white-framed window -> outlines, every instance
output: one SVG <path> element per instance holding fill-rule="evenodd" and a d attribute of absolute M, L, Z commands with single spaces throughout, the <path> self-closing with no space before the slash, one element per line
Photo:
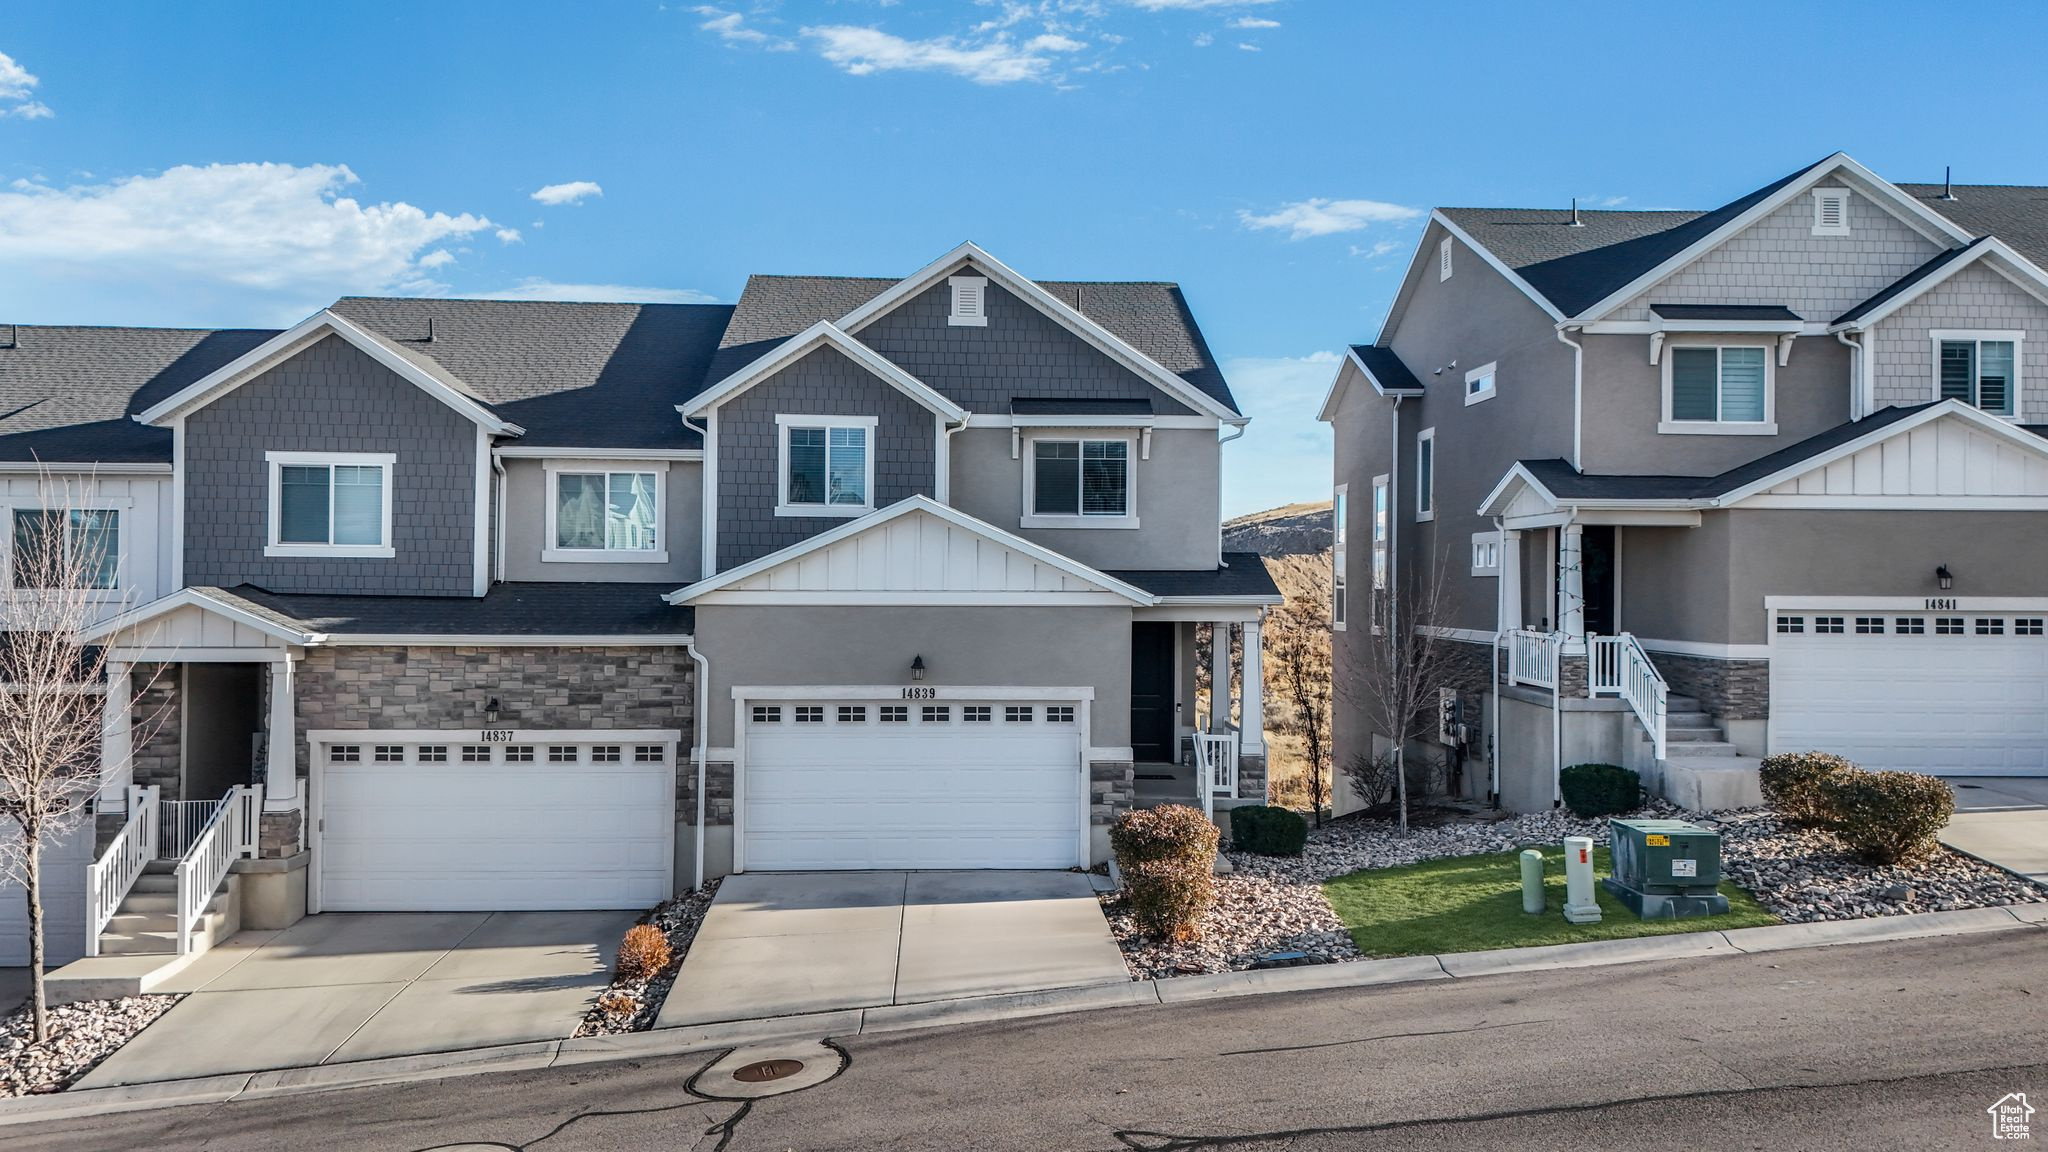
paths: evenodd
<path fill-rule="evenodd" d="M 1775 435 L 1774 366 L 1769 349 L 1761 345 L 1667 345 L 1663 355 L 1663 419 L 1657 431 L 1668 434 Z"/>
<path fill-rule="evenodd" d="M 878 420 L 871 416 L 821 416 L 780 414 L 776 418 L 780 446 L 776 516 L 858 516 L 873 511 L 874 454 L 873 445 Z"/>
<path fill-rule="evenodd" d="M 1501 534 L 1496 531 L 1484 531 L 1471 534 L 1471 576 L 1476 577 L 1496 577 L 1500 576 L 1501 552 Z"/>
<path fill-rule="evenodd" d="M 1348 515 L 1348 485 L 1337 485 L 1333 494 L 1333 555 L 1331 621 L 1333 631 L 1344 631 L 1346 626 L 1346 613 L 1348 537 L 1347 523 Z"/>
<path fill-rule="evenodd" d="M 392 557 L 393 472 L 396 455 L 386 453 L 268 452 L 269 504 L 267 556 Z"/>
<path fill-rule="evenodd" d="M 549 461 L 546 467 L 548 491 L 543 562 L 598 562 L 667 563 L 664 534 L 666 462 L 627 462 Z"/>
<path fill-rule="evenodd" d="M 1932 334 L 1934 354 L 1934 400 L 1957 399 L 1996 416 L 2014 417 L 2017 413 L 2017 399 L 2020 393 L 2023 331 L 1936 330 Z"/>
<path fill-rule="evenodd" d="M 951 300 L 948 322 L 950 326 L 963 326 L 982 327 L 987 325 L 986 301 L 987 277 L 972 275 L 957 275 L 948 278 Z"/>
<path fill-rule="evenodd" d="M 1447 280 L 1452 277 L 1452 262 L 1453 240 L 1449 237 L 1445 237 L 1440 241 L 1439 250 L 1439 282 Z"/>
<path fill-rule="evenodd" d="M 1849 211 L 1849 190 L 1839 187 L 1822 187 L 1813 189 L 1813 213 L 1812 234 L 1818 236 L 1846 236 L 1850 234 Z"/>
<path fill-rule="evenodd" d="M 15 507 L 12 511 L 9 560 L 10 579 L 15 589 L 52 588 L 75 579 L 77 588 L 111 591 L 119 587 L 121 547 L 119 511 L 115 509 Z"/>
<path fill-rule="evenodd" d="M 1371 577 L 1371 592 L 1369 601 L 1370 625 L 1376 634 L 1380 629 L 1390 581 L 1391 501 L 1391 474 L 1385 474 L 1373 478 Z"/>
<path fill-rule="evenodd" d="M 1135 461 L 1138 454 L 1136 436 L 1076 437 L 1054 435 L 1031 438 L 1025 449 L 1023 528 L 1085 527 L 1090 528 L 1136 528 L 1138 524 L 1135 495 Z"/>
<path fill-rule="evenodd" d="M 1415 507 L 1415 519 L 1419 522 L 1432 521 L 1434 517 L 1434 439 L 1435 431 L 1432 427 L 1421 430 L 1417 436 Z"/>
<path fill-rule="evenodd" d="M 1469 406 L 1492 398 L 1495 394 L 1496 376 L 1496 363 L 1489 363 L 1466 372 L 1465 381 L 1464 403 Z"/>

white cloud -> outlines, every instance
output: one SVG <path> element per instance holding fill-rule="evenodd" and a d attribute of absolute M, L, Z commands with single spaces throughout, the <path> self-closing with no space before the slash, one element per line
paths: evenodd
<path fill-rule="evenodd" d="M 1204 48 L 1213 44 L 1215 38 L 1213 34 L 1208 32 L 1202 32 L 1195 35 L 1192 39 L 1193 45 L 1199 48 Z"/>
<path fill-rule="evenodd" d="M 802 28 L 802 34 L 816 43 L 821 56 L 854 76 L 893 71 L 928 71 L 956 75 L 986 86 L 1051 79 L 1057 68 L 1056 54 L 1073 52 L 1085 46 L 1079 41 L 1053 32 L 1019 43 L 999 35 L 983 42 L 966 41 L 947 36 L 912 41 L 872 27 L 833 25 Z"/>
<path fill-rule="evenodd" d="M 565 283 L 533 277 L 521 280 L 515 287 L 477 294 L 471 298 L 501 300 L 544 300 L 590 302 L 670 303 L 716 303 L 716 296 L 692 289 L 677 289 L 611 284 Z"/>
<path fill-rule="evenodd" d="M 708 19 L 698 26 L 703 30 L 712 32 L 729 45 L 747 45 L 764 47 L 774 50 L 789 50 L 795 46 L 787 40 L 769 34 L 745 24 L 745 16 L 740 12 L 721 9 L 710 5 L 698 5 L 689 10 Z"/>
<path fill-rule="evenodd" d="M 0 52 L 0 117 L 12 116 L 23 119 L 40 119 L 52 117 L 56 113 L 45 104 L 33 98 L 33 90 L 41 83 L 38 78 L 4 52 Z"/>
<path fill-rule="evenodd" d="M 1423 215 L 1419 209 L 1374 200 L 1314 198 L 1287 204 L 1268 214 L 1255 214 L 1241 209 L 1238 216 L 1244 227 L 1255 230 L 1287 229 L 1292 240 L 1363 230 L 1373 224 L 1403 222 Z"/>
<path fill-rule="evenodd" d="M 577 203 L 586 198 L 593 196 L 602 197 L 603 191 L 599 184 L 589 181 L 575 181 L 545 186 L 531 194 L 531 199 L 545 205 L 554 206 Z"/>
<path fill-rule="evenodd" d="M 1380 240 L 1369 246 L 1355 245 L 1350 246 L 1350 254 L 1357 257 L 1376 258 L 1396 251 L 1404 247 L 1400 242 L 1392 240 Z"/>
<path fill-rule="evenodd" d="M 502 243 L 507 244 L 520 243 L 523 238 L 519 230 L 515 228 L 506 227 L 497 229 L 495 233 L 496 238 Z"/>
<path fill-rule="evenodd" d="M 1278 28 L 1282 26 L 1279 21 L 1251 16 L 1241 16 L 1230 22 L 1228 26 L 1234 29 L 1247 30 L 1266 30 Z"/>
<path fill-rule="evenodd" d="M 0 262 L 28 272 L 27 279 L 102 281 L 142 294 L 155 290 L 200 292 L 222 286 L 293 295 L 294 301 L 316 301 L 346 293 L 429 285 L 422 271 L 444 266 L 454 258 L 434 245 L 493 227 L 483 215 L 432 213 L 403 202 L 366 204 L 338 193 L 359 180 L 346 166 L 246 163 L 174 167 L 156 175 L 63 187 L 19 181 L 0 195 Z"/>
<path fill-rule="evenodd" d="M 1255 53 L 1263 50 L 1257 45 L 1247 42 L 1240 42 L 1236 45 L 1240 50 Z"/>

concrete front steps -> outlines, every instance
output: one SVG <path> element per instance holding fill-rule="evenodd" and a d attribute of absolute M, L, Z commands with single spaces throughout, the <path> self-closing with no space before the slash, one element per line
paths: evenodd
<path fill-rule="evenodd" d="M 1743 756 L 1710 714 L 1704 712 L 1696 698 L 1673 694 L 1666 697 L 1666 758 L 1657 770 L 1658 779 L 1652 790 L 1689 811 L 1710 811 L 1762 804 L 1762 796 L 1758 782 L 1759 758 Z M 1646 733 L 1636 733 L 1643 763 L 1654 759 Z"/>
<path fill-rule="evenodd" d="M 234 935 L 240 928 L 240 877 L 232 874 L 213 896 L 194 930 L 191 951 L 182 956 L 177 953 L 177 934 L 175 861 L 152 861 L 146 867 L 99 938 L 99 956 L 84 958 L 50 973 L 46 981 L 52 1005 L 149 993 L 212 947 Z"/>

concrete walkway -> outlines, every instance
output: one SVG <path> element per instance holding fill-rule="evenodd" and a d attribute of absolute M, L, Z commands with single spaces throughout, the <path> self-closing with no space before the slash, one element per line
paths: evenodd
<path fill-rule="evenodd" d="M 1938 837 L 1946 844 L 2048 886 L 2048 778 L 2006 777 L 1950 778 L 1956 794 L 1956 812 L 1950 824 Z"/>
<path fill-rule="evenodd" d="M 198 958 L 159 991 L 191 994 L 78 1083 L 88 1088 L 315 1065 L 569 1037 L 596 995 L 606 986 L 618 942 L 638 914 L 631 912 L 441 913 L 437 914 L 327 914 L 310 917 L 282 932 L 243 932 Z"/>
<path fill-rule="evenodd" d="M 860 873 L 746 874 L 725 879 L 656 1023 L 667 1027 L 1128 982 L 1129 976 L 1087 876 L 1062 872 L 868 872 Z"/>

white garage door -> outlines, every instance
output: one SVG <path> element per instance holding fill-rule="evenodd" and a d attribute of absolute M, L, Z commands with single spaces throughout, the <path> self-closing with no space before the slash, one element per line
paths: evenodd
<path fill-rule="evenodd" d="M 1772 643 L 1771 746 L 1778 752 L 1818 749 L 1843 755 L 1864 766 L 1954 775 L 2048 775 L 2048 641 L 2042 616 L 1999 612 L 1911 613 L 1844 610 L 1789 612 L 1776 613 Z"/>
<path fill-rule="evenodd" d="M 1063 868 L 1079 863 L 1084 796 L 1078 704 L 1068 702 L 955 700 L 924 702 L 835 700 L 746 703 L 741 822 L 745 870 Z"/>
<path fill-rule="evenodd" d="M 480 735 L 472 730 L 442 739 L 382 739 L 374 732 L 315 748 L 320 760 L 319 813 L 322 823 L 316 853 L 322 911 L 413 911 L 609 909 L 645 908 L 671 896 L 675 733 L 624 733 L 602 740 L 520 732 L 507 742 L 469 743 Z"/>

